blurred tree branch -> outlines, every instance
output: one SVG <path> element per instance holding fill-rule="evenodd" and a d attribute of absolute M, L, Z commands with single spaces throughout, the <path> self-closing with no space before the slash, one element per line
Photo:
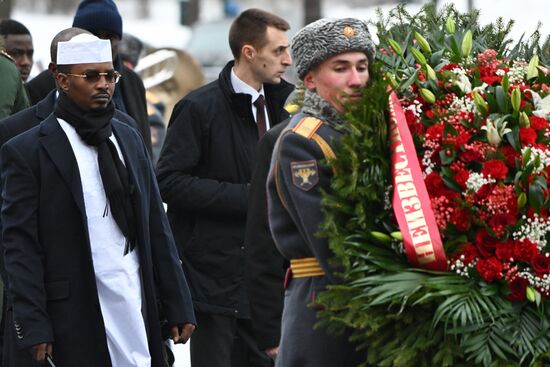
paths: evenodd
<path fill-rule="evenodd" d="M 150 17 L 150 1 L 148 0 L 139 0 L 138 5 L 138 17 L 142 19 L 146 19 Z"/>
<path fill-rule="evenodd" d="M 321 1 L 319 0 L 304 0 L 304 24 L 306 25 L 317 20 L 321 18 Z"/>
<path fill-rule="evenodd" d="M 10 18 L 11 16 L 12 6 L 13 8 L 12 0 L 1 0 L 0 3 L 0 18 Z"/>

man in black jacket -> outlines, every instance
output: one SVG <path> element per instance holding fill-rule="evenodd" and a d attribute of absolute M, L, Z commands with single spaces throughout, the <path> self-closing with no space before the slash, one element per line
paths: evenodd
<path fill-rule="evenodd" d="M 112 48 L 114 67 L 123 76 L 118 84 L 113 100 L 117 109 L 128 114 L 137 122 L 138 130 L 142 135 L 148 151 L 151 155 L 151 139 L 145 95 L 145 89 L 142 81 L 137 74 L 123 65 L 118 54 L 118 45 L 122 36 L 122 18 L 113 0 L 84 0 L 79 5 L 73 21 L 73 26 L 87 30 L 100 38 L 110 40 Z M 51 90 L 55 89 L 55 83 L 50 71 L 44 71 L 27 84 L 27 90 L 31 100 L 31 104 L 35 104 L 46 96 Z"/>
<path fill-rule="evenodd" d="M 294 87 L 280 78 L 292 61 L 288 52 L 287 22 L 277 16 L 258 9 L 249 9 L 234 20 L 229 33 L 229 41 L 234 57 L 221 72 L 217 80 L 189 94 L 176 105 L 172 114 L 164 147 L 159 160 L 157 177 L 163 199 L 168 205 L 168 214 L 191 290 L 199 327 L 191 344 L 191 360 L 193 367 L 270 366 L 270 361 L 266 354 L 258 349 L 252 334 L 247 293 L 244 284 L 244 238 L 249 186 L 258 138 L 270 127 L 285 119 L 289 115 L 283 108 L 286 99 Z M 231 360 L 244 348 L 241 344 L 246 346 L 245 361 Z"/>

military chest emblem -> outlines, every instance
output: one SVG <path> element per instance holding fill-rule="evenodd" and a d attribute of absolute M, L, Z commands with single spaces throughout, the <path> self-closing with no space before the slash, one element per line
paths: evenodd
<path fill-rule="evenodd" d="M 314 187 L 318 182 L 319 178 L 318 173 L 317 160 L 311 160 L 308 161 L 291 162 L 291 171 L 293 184 L 297 187 L 305 191 L 307 191 Z"/>

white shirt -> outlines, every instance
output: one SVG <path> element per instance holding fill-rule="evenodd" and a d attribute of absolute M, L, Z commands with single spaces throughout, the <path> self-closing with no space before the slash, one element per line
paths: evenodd
<path fill-rule="evenodd" d="M 107 200 L 99 170 L 97 148 L 86 144 L 71 125 L 62 119 L 58 120 L 72 147 L 80 173 L 93 263 L 99 300 L 106 331 L 108 347 L 113 367 L 150 367 L 151 361 L 144 319 L 142 313 L 142 292 L 140 270 L 137 248 L 124 256 L 126 239 L 110 212 L 104 216 Z M 115 136 L 111 135 L 110 139 L 116 146 L 120 159 L 125 162 Z"/>
<path fill-rule="evenodd" d="M 231 74 L 231 83 L 234 90 L 237 93 L 249 94 L 251 97 L 251 106 L 253 115 L 256 122 L 257 120 L 257 109 L 254 105 L 254 103 L 260 94 L 264 97 L 264 101 L 266 101 L 264 91 L 263 85 L 259 92 L 255 89 L 240 79 L 235 73 L 232 67 Z M 270 129 L 269 117 L 267 111 L 267 104 L 264 109 L 266 125 L 266 130 Z"/>

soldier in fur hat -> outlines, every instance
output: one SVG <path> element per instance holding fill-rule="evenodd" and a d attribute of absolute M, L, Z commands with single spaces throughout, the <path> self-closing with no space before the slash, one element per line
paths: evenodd
<path fill-rule="evenodd" d="M 321 191 L 330 191 L 330 181 L 333 173 L 326 161 L 335 157 L 333 148 L 347 131 L 341 114 L 346 105 L 361 98 L 361 89 L 365 87 L 369 79 L 369 65 L 374 57 L 375 49 L 365 22 L 356 19 L 349 18 L 333 20 L 322 19 L 307 26 L 298 32 L 291 42 L 291 49 L 297 72 L 306 89 L 301 111 L 292 118 L 288 127 L 277 140 L 268 180 L 268 205 L 270 226 L 276 245 L 284 257 L 290 261 L 282 321 L 282 331 L 276 366 L 293 367 L 315 367 L 330 366 L 349 367 L 356 366 L 366 359 L 365 352 L 358 352 L 353 344 L 349 342 L 349 332 L 339 336 L 330 335 L 324 328 L 314 328 L 317 320 L 314 297 L 328 285 L 336 283 L 335 270 L 327 261 L 332 255 L 326 238 L 316 235 L 323 218 L 321 207 Z"/>

